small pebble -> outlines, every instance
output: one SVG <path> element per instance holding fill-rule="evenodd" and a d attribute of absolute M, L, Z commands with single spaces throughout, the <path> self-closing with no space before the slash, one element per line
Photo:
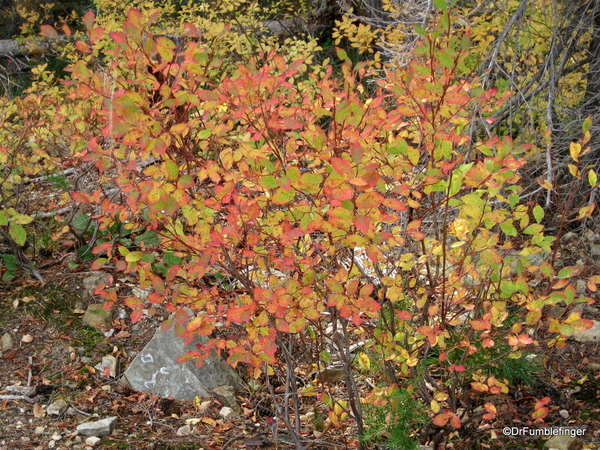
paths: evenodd
<path fill-rule="evenodd" d="M 181 427 L 176 431 L 177 436 L 186 436 L 190 434 L 191 434 L 191 428 L 189 425 L 185 425 Z"/>

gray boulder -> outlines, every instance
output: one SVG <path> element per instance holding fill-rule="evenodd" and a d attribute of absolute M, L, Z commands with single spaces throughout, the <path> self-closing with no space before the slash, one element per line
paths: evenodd
<path fill-rule="evenodd" d="M 181 364 L 175 360 L 189 351 L 197 350 L 197 345 L 206 343 L 208 338 L 204 336 L 197 336 L 189 345 L 184 345 L 183 339 L 175 336 L 173 329 L 163 331 L 159 328 L 153 338 L 132 362 L 123 375 L 121 382 L 126 385 L 138 391 L 145 392 L 175 399 L 191 401 L 197 397 L 206 397 L 211 396 L 211 391 L 219 386 L 231 386 L 236 390 L 242 390 L 243 382 L 237 373 L 220 357 L 213 355 L 205 360 L 203 366 L 198 368 L 192 360 Z"/>

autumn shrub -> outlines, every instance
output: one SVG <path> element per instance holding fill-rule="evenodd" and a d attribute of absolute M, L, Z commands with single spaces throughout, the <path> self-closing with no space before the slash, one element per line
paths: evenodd
<path fill-rule="evenodd" d="M 2 256 L 6 269 L 2 276 L 3 281 L 11 281 L 18 273 L 19 269 L 23 269 L 41 279 L 32 261 L 26 256 L 25 248 L 31 246 L 35 220 L 38 214 L 43 216 L 48 206 L 60 204 L 66 199 L 57 198 L 50 202 L 35 191 L 35 184 L 32 180 L 51 173 L 57 169 L 60 160 L 55 153 L 60 143 L 52 131 L 51 125 L 56 106 L 52 100 L 52 94 L 57 88 L 52 86 L 52 78 L 50 74 L 41 75 L 43 68 L 32 71 L 38 78 L 25 96 L 12 99 L 0 98 L 0 236 L 9 250 Z M 48 93 L 48 98 L 38 94 L 42 92 Z M 36 90 L 36 95 L 30 92 Z M 66 201 L 71 201 L 67 196 Z"/>
<path fill-rule="evenodd" d="M 112 263 L 117 270 L 137 274 L 141 288 L 152 290 L 146 301 L 132 296 L 124 298 L 134 323 L 161 305 L 174 315 L 162 325 L 188 341 L 198 334 L 210 337 L 206 344 L 178 359 L 200 363 L 212 350 L 224 355 L 232 366 L 244 367 L 250 376 L 264 379 L 273 396 L 278 417 L 284 421 L 297 448 L 306 446 L 298 409 L 302 396 L 314 396 L 329 408 L 328 426 L 339 427 L 352 417 L 360 435 L 364 434 L 363 403 L 353 367 L 370 370 L 373 357 L 383 362 L 387 375 L 429 406 L 431 433 L 421 437 L 436 443 L 468 421 L 494 421 L 497 408 L 483 397 L 509 391 L 509 382 L 488 373 L 482 352 L 515 359 L 537 342 L 528 329 L 542 321 L 545 306 L 590 301 L 578 295 L 569 280 L 578 270 L 570 266 L 559 270 L 530 256 L 551 250 L 554 238 L 543 233 L 544 208 L 520 202 L 518 180 L 525 146 L 515 146 L 509 137 L 473 139 L 468 130 L 474 121 L 492 122 L 488 112 L 506 98 L 484 88 L 465 61 L 472 49 L 468 33 L 453 27 L 453 16 L 445 9 L 434 31 L 423 33 L 410 65 L 381 74 L 369 71 L 366 63 L 353 64 L 343 50 L 336 51 L 342 64 L 336 77 L 331 66 L 313 67 L 270 50 L 235 66 L 224 66 L 217 37 L 205 40 L 194 24 L 182 24 L 182 46 L 152 31 L 159 14 L 130 9 L 120 31 L 110 32 L 95 23 L 93 14 L 86 15 L 87 38 L 75 44 L 80 54 L 71 67 L 69 100 L 86 99 L 89 109 L 78 111 L 78 119 L 93 126 L 77 134 L 88 143 L 78 151 L 82 161 L 95 164 L 102 186 L 93 191 L 73 193 L 73 199 L 87 206 L 100 205 L 99 232 L 121 223 L 124 229 L 151 232 L 158 240 L 138 241 L 134 247 L 110 238 L 95 247 L 93 270 Z M 316 369 L 341 368 L 347 394 L 342 399 L 316 379 L 300 390 L 295 381 L 299 368 L 312 364 Z M 543 321 L 559 346 L 576 330 L 591 325 L 575 311 L 565 318 Z M 364 401 L 382 408 L 388 401 L 374 390 Z M 285 396 L 277 395 L 269 379 L 278 374 L 284 382 Z M 118 301 L 119 289 L 107 287 L 102 293 L 109 305 Z M 297 354 L 300 346 L 311 347 L 303 360 Z M 485 413 L 472 416 L 473 408 L 483 405 Z M 543 401 L 534 418 L 544 418 Z"/>

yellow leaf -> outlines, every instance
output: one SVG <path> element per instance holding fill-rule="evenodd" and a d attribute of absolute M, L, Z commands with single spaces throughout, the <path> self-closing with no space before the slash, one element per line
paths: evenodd
<path fill-rule="evenodd" d="M 588 181 L 591 187 L 595 187 L 597 184 L 598 180 L 596 172 L 594 170 L 590 170 L 588 173 Z"/>
<path fill-rule="evenodd" d="M 568 164 L 568 169 L 571 175 L 576 178 L 580 178 L 580 174 L 579 169 L 578 167 L 572 164 Z"/>
<path fill-rule="evenodd" d="M 571 142 L 570 147 L 570 152 L 571 158 L 576 162 L 580 161 L 579 160 L 579 156 L 581 152 L 581 146 L 579 143 Z"/>
<path fill-rule="evenodd" d="M 232 150 L 231 148 L 227 148 L 222 151 L 221 152 L 219 156 L 221 160 L 224 169 L 226 170 L 230 170 L 233 165 L 234 160 Z"/>
<path fill-rule="evenodd" d="M 591 204 L 583 207 L 579 209 L 577 220 L 580 220 L 587 217 L 590 217 L 595 208 L 595 204 L 593 203 Z"/>
<path fill-rule="evenodd" d="M 414 167 L 418 164 L 420 156 L 420 151 L 418 148 L 411 146 L 408 147 L 407 155 L 410 162 Z"/>
<path fill-rule="evenodd" d="M 370 368 L 370 360 L 368 356 L 364 353 L 360 353 L 358 357 L 359 366 L 364 370 L 369 370 Z"/>

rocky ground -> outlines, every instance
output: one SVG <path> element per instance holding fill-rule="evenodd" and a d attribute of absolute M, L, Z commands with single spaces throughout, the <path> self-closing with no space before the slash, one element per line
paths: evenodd
<path fill-rule="evenodd" d="M 118 377 L 152 337 L 162 316 L 147 317 L 132 326 L 125 310 L 117 308 L 103 329 L 101 316 L 98 329 L 82 323 L 85 312 L 99 300 L 89 294 L 88 272 L 72 272 L 58 265 L 53 272 L 43 273 L 48 282 L 42 287 L 37 281 L 21 277 L 10 283 L 0 283 L 0 331 L 2 351 L 0 357 L 0 450 L 31 449 L 173 449 L 290 448 L 283 430 L 274 423 L 257 387 L 238 396 L 241 411 L 239 418 L 231 419 L 223 413 L 223 401 L 212 397 L 188 401 L 175 401 L 135 391 L 119 384 Z M 547 347 L 548 335 L 540 328 L 540 346 L 532 354 L 541 368 L 530 385 L 514 386 L 508 395 L 496 396 L 493 400 L 499 412 L 498 419 L 490 429 L 475 428 L 462 430 L 467 441 L 453 440 L 443 448 L 485 449 L 556 448 L 560 450 L 600 448 L 600 406 L 598 399 L 600 381 L 600 307 L 596 304 L 580 306 L 584 317 L 597 321 L 599 325 L 585 336 L 569 340 L 567 347 L 560 349 Z M 518 419 L 530 415 L 535 399 L 549 397 L 549 413 L 544 422 L 554 427 L 576 427 L 586 431 L 584 436 L 553 438 L 527 435 L 518 437 L 503 435 L 503 428 L 521 429 L 529 423 Z M 314 429 L 314 448 L 357 448 L 357 443 L 346 428 Z M 585 263 L 588 272 L 597 270 L 596 262 L 588 256 L 595 241 L 575 236 L 570 240 L 567 264 Z M 307 404 L 304 419 L 310 423 L 320 413 L 318 405 Z M 135 281 L 119 274 L 118 283 L 135 287 Z M 559 307 L 545 312 L 556 316 L 566 312 Z M 596 292 L 587 292 L 593 297 L 599 297 Z"/>

